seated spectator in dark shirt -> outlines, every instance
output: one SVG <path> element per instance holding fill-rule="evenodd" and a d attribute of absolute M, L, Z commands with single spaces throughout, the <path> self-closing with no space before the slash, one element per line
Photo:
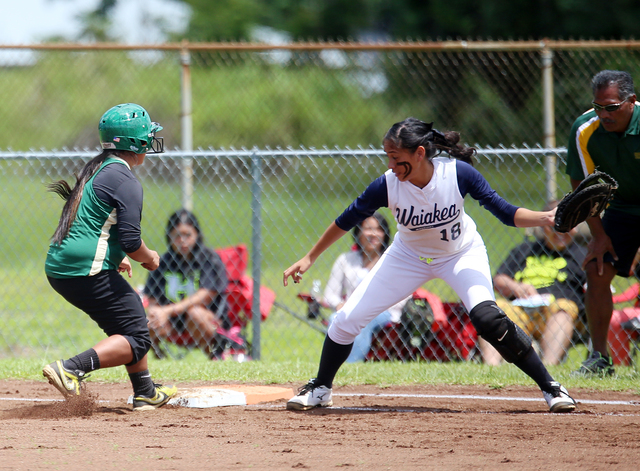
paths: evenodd
<path fill-rule="evenodd" d="M 495 291 L 504 297 L 496 300 L 497 305 L 517 324 L 529 335 L 540 342 L 541 358 L 546 365 L 556 365 L 562 361 L 570 345 L 578 315 L 583 306 L 583 295 L 586 276 L 580 265 L 586 256 L 586 248 L 573 242 L 577 234 L 576 228 L 566 234 L 554 231 L 552 227 L 537 228 L 537 236 L 535 240 L 526 242 L 513 249 L 496 273 L 493 279 Z M 501 362 L 501 356 L 485 341 L 480 339 L 480 347 L 485 363 L 495 366 Z M 557 202 L 551 202 L 544 209 L 549 210 L 557 206 Z"/>
<path fill-rule="evenodd" d="M 156 354 L 161 358 L 164 353 L 160 347 L 160 339 L 185 346 L 195 344 L 212 359 L 221 358 L 225 348 L 243 340 L 228 337 L 229 322 L 225 294 L 228 281 L 225 267 L 219 255 L 214 251 L 205 246 L 198 221 L 194 214 L 183 209 L 171 215 L 166 226 L 166 238 L 169 250 L 161 256 L 159 268 L 150 273 L 143 292 L 148 301 L 147 313 L 151 336 Z"/>

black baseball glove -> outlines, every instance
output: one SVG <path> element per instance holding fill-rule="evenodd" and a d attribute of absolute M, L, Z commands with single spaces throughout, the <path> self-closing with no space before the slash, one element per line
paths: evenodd
<path fill-rule="evenodd" d="M 568 232 L 573 228 L 590 217 L 592 217 L 602 212 L 612 198 L 614 193 L 618 189 L 618 184 L 612 177 L 605 173 L 596 171 L 595 173 L 589 175 L 571 192 L 564 196 L 558 205 L 555 217 L 555 222 L 554 229 L 559 232 Z"/>

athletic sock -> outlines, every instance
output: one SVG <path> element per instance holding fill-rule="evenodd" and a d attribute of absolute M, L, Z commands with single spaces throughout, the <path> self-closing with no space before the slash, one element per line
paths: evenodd
<path fill-rule="evenodd" d="M 530 348 L 528 353 L 520 360 L 514 364 L 535 381 L 543 392 L 551 392 L 550 382 L 554 381 L 538 355 L 533 348 Z"/>
<path fill-rule="evenodd" d="M 342 364 L 345 362 L 351 352 L 353 345 L 353 343 L 346 345 L 339 344 L 331 340 L 327 334 L 322 350 L 319 368 L 315 383 L 318 385 L 322 385 L 332 389 L 332 383 L 334 378 Z"/>
<path fill-rule="evenodd" d="M 129 373 L 129 377 L 132 384 L 135 396 L 139 396 L 152 397 L 155 395 L 155 387 L 148 369 L 140 372 L 133 373 Z"/>
<path fill-rule="evenodd" d="M 80 370 L 86 373 L 96 370 L 100 368 L 100 361 L 96 351 L 92 348 L 91 348 L 67 360 L 63 361 L 64 368 L 71 370 Z"/>

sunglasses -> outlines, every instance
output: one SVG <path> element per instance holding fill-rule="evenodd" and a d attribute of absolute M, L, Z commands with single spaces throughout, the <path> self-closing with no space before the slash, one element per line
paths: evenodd
<path fill-rule="evenodd" d="M 608 112 L 613 112 L 618 110 L 627 100 L 623 100 L 622 102 L 614 104 L 605 105 L 601 105 L 595 102 L 591 103 L 595 111 L 600 111 L 604 110 Z"/>

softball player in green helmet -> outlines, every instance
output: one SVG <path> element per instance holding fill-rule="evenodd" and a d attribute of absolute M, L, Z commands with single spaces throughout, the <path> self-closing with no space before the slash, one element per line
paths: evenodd
<path fill-rule="evenodd" d="M 142 239 L 140 225 L 143 197 L 142 186 L 131 171 L 132 167 L 142 164 L 147 153 L 163 152 L 162 140 L 154 135 L 163 127 L 151 121 L 146 110 L 138 105 L 129 103 L 115 106 L 107 111 L 99 121 L 99 133 L 103 151 L 82 168 L 73 189 L 64 179 L 50 184 L 49 189 L 62 197 L 66 201 L 47 254 L 45 270 L 50 285 L 71 304 L 87 313 L 108 336 L 93 347 L 66 360 L 57 360 L 44 367 L 43 374 L 65 397 L 81 395 L 81 383 L 89 372 L 102 368 L 125 365 L 134 390 L 133 410 L 152 410 L 164 405 L 177 391 L 175 387 L 156 384 L 152 381 L 147 364 L 147 353 L 151 345 L 146 316 L 140 297 L 120 273 L 125 272 L 131 277 L 132 267 L 129 258 L 140 263 L 147 270 L 155 270 L 159 264 L 159 254 L 148 248 Z"/>
<path fill-rule="evenodd" d="M 131 151 L 135 153 L 164 153 L 163 139 L 155 136 L 156 133 L 164 128 L 157 123 L 152 122 L 147 112 L 142 106 L 131 103 L 115 105 L 103 114 L 99 123 L 99 135 L 102 148 L 106 150 L 120 150 Z"/>

